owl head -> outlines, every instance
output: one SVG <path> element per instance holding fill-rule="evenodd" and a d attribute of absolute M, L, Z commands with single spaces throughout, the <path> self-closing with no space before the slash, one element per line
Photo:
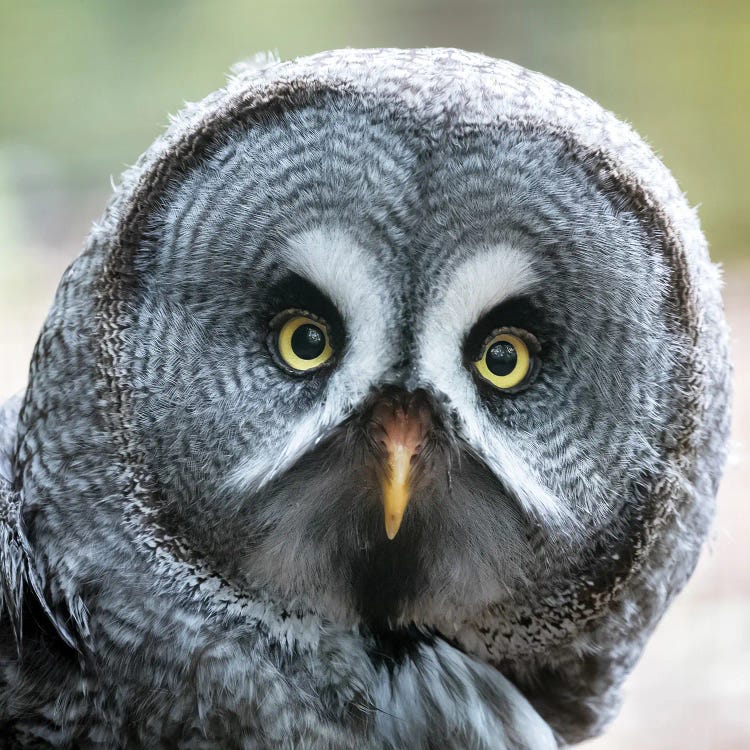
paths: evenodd
<path fill-rule="evenodd" d="M 506 62 L 453 50 L 345 50 L 284 63 L 271 60 L 238 68 L 225 89 L 186 109 L 128 173 L 84 253 L 68 271 L 38 347 L 21 423 L 20 479 L 35 504 L 34 534 L 47 541 L 46 564 L 61 600 L 94 585 L 131 586 L 148 559 L 151 584 L 195 593 L 210 609 L 254 591 L 292 611 L 310 611 L 333 624 L 382 631 L 417 626 L 490 663 L 515 680 L 561 734 L 572 740 L 590 732 L 610 716 L 617 689 L 665 607 L 689 575 L 706 531 L 724 455 L 728 407 L 728 363 L 718 281 L 697 222 L 669 173 L 631 129 L 576 91 Z M 92 538 L 118 555 L 85 555 Z"/>

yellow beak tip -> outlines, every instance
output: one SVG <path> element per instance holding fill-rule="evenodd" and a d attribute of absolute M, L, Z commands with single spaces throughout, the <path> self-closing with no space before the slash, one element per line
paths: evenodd
<path fill-rule="evenodd" d="M 393 540 L 397 535 L 401 525 L 402 517 L 398 516 L 386 516 L 385 526 L 386 534 L 389 540 Z"/>
<path fill-rule="evenodd" d="M 410 499 L 410 490 L 409 483 L 410 465 L 413 452 L 409 447 L 399 444 L 389 453 L 388 464 L 388 471 L 383 484 L 383 501 L 385 516 L 385 528 L 388 539 L 393 540 L 397 534 L 402 523 L 403 516 Z"/>

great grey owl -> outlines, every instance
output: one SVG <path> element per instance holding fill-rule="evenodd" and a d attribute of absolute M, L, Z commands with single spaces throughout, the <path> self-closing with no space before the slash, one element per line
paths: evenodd
<path fill-rule="evenodd" d="M 270 59 L 238 68 L 225 88 L 186 108 L 126 175 L 82 254 L 66 271 L 32 359 L 27 391 L 5 407 L 2 432 L 0 724 L 7 747 L 154 748 L 549 748 L 597 734 L 616 711 L 619 688 L 663 611 L 691 573 L 711 518 L 728 433 L 729 367 L 719 282 L 697 220 L 666 169 L 631 129 L 576 91 L 504 61 L 443 49 L 336 51 L 285 63 Z"/>

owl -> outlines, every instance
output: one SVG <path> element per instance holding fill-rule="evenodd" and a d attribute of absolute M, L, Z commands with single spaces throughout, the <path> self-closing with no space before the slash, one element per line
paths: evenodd
<path fill-rule="evenodd" d="M 65 273 L 32 357 L 27 391 L 4 407 L 0 421 L 0 611 L 0 732 L 8 748 L 553 748 L 599 733 L 616 712 L 620 687 L 666 607 L 690 576 L 708 528 L 726 450 L 730 370 L 719 282 L 696 217 L 667 170 L 629 127 L 571 88 L 512 64 L 452 49 L 333 51 L 285 63 L 268 57 L 236 68 L 225 88 L 186 108 L 124 177 L 82 253 Z"/>

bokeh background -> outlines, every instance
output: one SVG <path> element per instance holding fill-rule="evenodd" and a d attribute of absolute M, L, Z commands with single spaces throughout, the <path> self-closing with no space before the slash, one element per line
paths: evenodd
<path fill-rule="evenodd" d="M 149 145 L 183 101 L 197 99 L 221 85 L 229 65 L 258 51 L 275 50 L 285 58 L 341 46 L 456 46 L 504 57 L 575 86 L 633 124 L 670 166 L 692 204 L 698 205 L 714 258 L 725 266 L 725 303 L 732 327 L 736 373 L 733 454 L 723 486 L 713 540 L 690 584 L 664 619 L 628 683 L 623 710 L 605 737 L 590 742 L 589 750 L 750 749 L 750 505 L 747 443 L 750 439 L 750 210 L 750 1 L 647 0 L 580 2 L 565 0 L 364 0 L 266 1 L 248 0 L 0 0 L 0 398 L 24 387 L 31 349 L 61 272 L 80 249 L 91 222 L 102 212 L 113 179 Z"/>

